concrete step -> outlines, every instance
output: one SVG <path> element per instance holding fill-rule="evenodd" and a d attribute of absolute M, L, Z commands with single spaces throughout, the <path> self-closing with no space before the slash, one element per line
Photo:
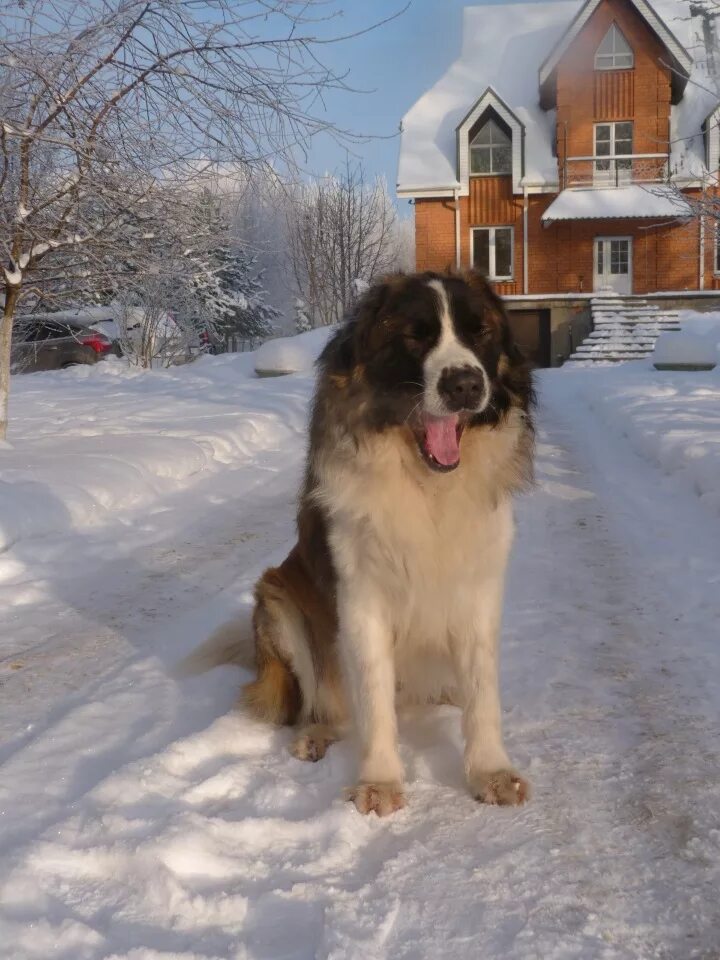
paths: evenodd
<path fill-rule="evenodd" d="M 582 345 L 597 345 L 601 344 L 616 347 L 642 348 L 649 350 L 654 350 L 656 341 L 652 340 L 650 341 L 644 340 L 640 341 L 619 337 L 614 338 L 600 339 L 593 338 L 585 340 Z"/>
<path fill-rule="evenodd" d="M 634 302 L 612 301 L 609 300 L 599 301 L 592 300 L 590 304 L 591 310 L 595 311 L 600 310 L 615 310 L 619 311 L 630 310 L 654 310 L 661 309 L 659 305 L 655 304 L 649 304 L 646 302 Z"/>
<path fill-rule="evenodd" d="M 642 331 L 668 329 L 681 330 L 679 322 L 671 319 L 659 319 L 652 321 L 627 321 L 620 318 L 597 321 L 594 325 L 594 329 L 607 329 L 611 328 L 624 329 L 633 329 Z"/>
<path fill-rule="evenodd" d="M 633 295 L 607 294 L 598 293 L 598 294 L 592 297 L 590 301 L 591 303 L 600 302 L 618 302 L 628 304 L 646 304 L 650 302 L 647 298 Z"/>
<path fill-rule="evenodd" d="M 616 353 L 641 353 L 645 356 L 653 352 L 653 348 L 649 347 L 645 344 L 629 343 L 581 343 L 575 351 L 575 353 L 595 354 Z"/>
<path fill-rule="evenodd" d="M 577 362 L 584 362 L 587 366 L 618 363 L 630 360 L 645 359 L 652 354 L 629 354 L 619 353 L 615 355 L 590 356 L 586 354 L 572 354 L 567 360 Z"/>
<path fill-rule="evenodd" d="M 635 311 L 631 310 L 602 310 L 591 311 L 592 318 L 598 318 L 619 316 L 634 317 L 651 317 L 661 315 L 661 311 L 655 310 L 639 310 Z"/>
<path fill-rule="evenodd" d="M 678 332 L 678 328 L 672 327 L 631 327 L 618 325 L 614 326 L 606 325 L 608 326 L 599 326 L 588 335 L 593 338 L 606 337 L 618 335 L 635 339 L 641 339 L 656 340 L 660 333 L 667 332 Z"/>

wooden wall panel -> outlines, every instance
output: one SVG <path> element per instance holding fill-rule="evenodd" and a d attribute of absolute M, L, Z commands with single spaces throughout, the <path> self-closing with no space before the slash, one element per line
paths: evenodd
<path fill-rule="evenodd" d="M 513 225 L 522 211 L 522 198 L 514 196 L 512 192 L 511 176 L 484 176 L 470 178 L 469 217 L 471 226 Z"/>
<path fill-rule="evenodd" d="M 632 120 L 634 116 L 634 70 L 618 70 L 614 71 L 594 71 L 594 115 L 596 120 Z"/>

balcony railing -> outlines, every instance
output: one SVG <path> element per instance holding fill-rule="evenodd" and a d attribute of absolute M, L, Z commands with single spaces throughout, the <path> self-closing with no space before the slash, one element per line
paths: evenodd
<path fill-rule="evenodd" d="M 640 154 L 601 156 L 574 156 L 566 158 L 562 171 L 562 188 L 573 187 L 613 187 L 633 184 L 667 182 L 669 169 L 669 159 L 667 153 L 647 153 Z"/>

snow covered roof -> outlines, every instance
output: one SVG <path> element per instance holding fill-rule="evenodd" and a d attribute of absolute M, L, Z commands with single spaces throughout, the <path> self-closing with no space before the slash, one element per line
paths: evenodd
<path fill-rule="evenodd" d="M 465 8 L 463 16 L 463 38 L 461 54 L 441 79 L 412 106 L 403 119 L 398 174 L 398 192 L 403 195 L 441 195 L 457 189 L 465 195 L 468 186 L 458 176 L 457 127 L 490 88 L 507 105 L 524 129 L 524 169 L 521 184 L 535 187 L 558 186 L 557 160 L 553 155 L 555 110 L 543 110 L 539 103 L 539 69 L 565 35 L 585 3 L 580 0 L 553 0 L 549 2 L 493 4 Z M 674 38 L 679 53 L 689 51 L 696 60 L 687 63 L 691 77 L 680 103 L 671 109 L 671 172 L 680 179 L 695 180 L 706 171 L 702 124 L 719 99 L 710 92 L 706 67 L 702 59 L 701 29 L 697 20 L 688 20 L 685 6 L 676 0 L 655 0 L 652 8 Z"/>
<path fill-rule="evenodd" d="M 686 217 L 691 215 L 691 208 L 676 188 L 665 185 L 649 185 L 631 184 L 623 187 L 571 189 L 563 190 L 551 204 L 541 218 L 544 224 L 559 220 Z"/>

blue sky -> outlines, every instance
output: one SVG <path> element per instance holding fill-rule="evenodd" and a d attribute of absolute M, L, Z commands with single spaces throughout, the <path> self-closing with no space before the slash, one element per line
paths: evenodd
<path fill-rule="evenodd" d="M 472 0 L 412 0 L 410 8 L 395 20 L 363 36 L 326 47 L 322 50 L 323 61 L 339 71 L 349 70 L 348 84 L 369 93 L 333 93 L 327 100 L 327 117 L 340 126 L 390 138 L 385 140 L 375 140 L 353 147 L 354 153 L 361 158 L 368 173 L 385 175 L 392 189 L 396 181 L 398 145 L 398 125 L 403 115 L 416 99 L 441 76 L 460 53 L 462 11 Z M 343 0 L 344 15 L 333 22 L 332 29 L 336 34 L 353 32 L 381 19 L 403 6 L 403 0 Z M 328 137 L 318 137 L 313 146 L 308 165 L 312 172 L 321 174 L 343 164 L 345 151 Z M 332 32 L 328 26 L 323 33 Z"/>

